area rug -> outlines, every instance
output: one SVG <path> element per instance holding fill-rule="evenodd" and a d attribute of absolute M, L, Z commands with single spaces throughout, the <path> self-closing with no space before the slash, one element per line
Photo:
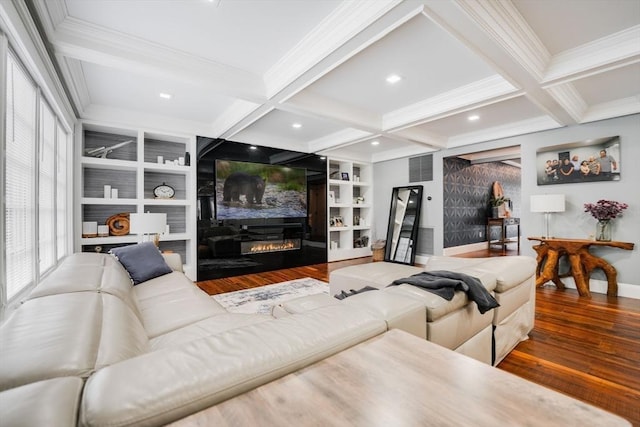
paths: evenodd
<path fill-rule="evenodd" d="M 312 278 L 303 278 L 285 282 L 232 292 L 214 295 L 212 297 L 230 312 L 241 313 L 253 313 L 270 314 L 272 306 L 282 302 L 304 296 L 322 293 L 329 294 L 329 284 Z"/>

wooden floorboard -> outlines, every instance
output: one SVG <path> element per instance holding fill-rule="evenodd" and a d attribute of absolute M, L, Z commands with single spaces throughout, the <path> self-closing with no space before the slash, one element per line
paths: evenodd
<path fill-rule="evenodd" d="M 498 368 L 617 414 L 629 420 L 635 427 L 640 427 L 640 300 L 620 297 L 614 297 L 593 293 L 591 298 L 580 297 L 574 289 L 558 290 L 553 287 L 545 287 L 537 289 L 536 302 L 536 321 L 529 340 L 522 342 L 499 364 Z M 328 282 L 330 271 L 350 265 L 372 262 L 370 257 L 256 274 L 199 282 L 199 286 L 210 294 L 222 293 L 306 277 L 311 277 Z M 501 252 L 477 251 L 469 254 L 456 255 L 463 257 L 473 257 L 515 255 L 515 251 Z"/>

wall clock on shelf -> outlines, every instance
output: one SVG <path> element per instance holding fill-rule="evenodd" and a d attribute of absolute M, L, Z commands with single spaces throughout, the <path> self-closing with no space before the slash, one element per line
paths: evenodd
<path fill-rule="evenodd" d="M 169 185 L 163 182 L 162 184 L 155 187 L 153 191 L 153 193 L 156 199 L 170 199 L 174 198 L 175 194 L 175 189 Z"/>

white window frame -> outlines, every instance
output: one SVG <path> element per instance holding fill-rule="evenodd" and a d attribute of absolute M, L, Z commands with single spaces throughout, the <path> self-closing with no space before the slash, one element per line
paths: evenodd
<path fill-rule="evenodd" d="M 61 118 L 45 99 L 38 83 L 33 81 L 32 75 L 22 62 L 18 53 L 10 48 L 7 37 L 0 32 L 0 87 L 2 95 L 0 99 L 0 144 L 3 148 L 0 155 L 0 197 L 0 230 L 3 234 L 3 243 L 0 248 L 0 322 L 15 307 L 22 298 L 54 268 L 65 255 L 71 252 L 73 240 L 72 232 L 73 198 L 73 174 L 71 166 L 73 161 L 71 136 L 73 132 L 65 128 Z M 7 253 L 4 242 L 6 235 L 5 222 L 6 202 L 6 149 L 6 101 L 8 54 L 14 58 L 16 63 L 34 84 L 36 88 L 36 107 L 34 152 L 35 158 L 34 176 L 35 186 L 33 197 L 35 201 L 35 213 L 32 221 L 34 230 L 33 237 L 33 282 L 23 288 L 9 299 L 7 292 L 8 287 L 6 259 Z M 46 107 L 53 115 L 55 123 L 54 129 L 53 202 L 53 264 L 41 272 L 39 257 L 40 244 L 39 225 L 40 221 L 39 198 L 40 157 L 42 144 L 41 111 Z M 60 176 L 64 177 L 65 189 L 58 188 L 58 180 Z M 65 157 L 65 165 L 61 166 L 59 161 L 60 155 Z M 59 200 L 61 191 L 64 195 L 63 200 Z M 62 211 L 63 218 L 58 221 Z M 65 170 L 59 171 L 60 166 Z"/>

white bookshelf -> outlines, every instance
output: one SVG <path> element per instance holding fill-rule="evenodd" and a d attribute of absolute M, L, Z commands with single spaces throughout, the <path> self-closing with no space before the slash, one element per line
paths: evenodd
<path fill-rule="evenodd" d="M 82 237 L 82 221 L 94 221 L 101 225 L 112 215 L 119 213 L 140 213 L 145 212 L 166 213 L 170 233 L 161 235 L 160 249 L 180 253 L 185 264 L 185 273 L 192 279 L 196 279 L 196 249 L 195 210 L 196 203 L 195 174 L 195 137 L 158 132 L 144 129 L 135 129 L 88 121 L 83 121 L 78 127 L 76 137 L 80 143 L 76 158 L 78 174 L 76 205 L 76 251 L 91 251 L 100 246 L 104 252 L 115 246 L 140 242 L 140 236 L 131 234 L 121 236 L 95 237 L 90 238 Z M 111 146 L 127 140 L 133 141 L 102 158 L 85 155 L 85 149 Z M 177 191 L 173 199 L 155 199 L 152 190 L 164 182 Z M 118 189 L 118 198 L 105 197 L 104 184 Z M 191 155 L 191 165 L 179 165 L 172 161 L 185 156 L 187 152 Z M 164 162 L 158 163 L 158 156 L 162 156 Z"/>
<path fill-rule="evenodd" d="M 334 261 L 367 256 L 371 256 L 373 211 L 372 165 L 367 163 L 336 159 L 329 159 L 327 163 L 328 189 L 327 217 L 329 221 L 327 242 L 328 252 L 328 261 Z M 362 244 L 362 238 L 366 239 L 366 244 Z"/>

